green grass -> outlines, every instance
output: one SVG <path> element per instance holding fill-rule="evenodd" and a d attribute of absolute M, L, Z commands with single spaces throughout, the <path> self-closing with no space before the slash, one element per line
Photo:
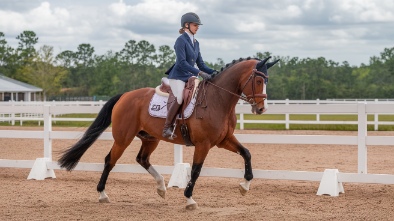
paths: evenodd
<path fill-rule="evenodd" d="M 308 124 L 290 124 L 290 130 L 328 130 L 351 131 L 357 131 L 357 125 L 326 125 L 322 124 L 318 125 Z M 244 117 L 245 120 L 285 120 L 285 114 L 267 114 L 259 115 L 245 114 Z M 285 130 L 285 124 L 256 124 L 247 123 L 243 125 L 245 129 L 252 129 L 275 130 Z M 357 115 L 338 115 L 320 114 L 320 121 L 357 121 Z M 65 127 L 88 127 L 93 122 L 89 121 L 84 122 L 64 121 L 55 121 L 51 124 L 54 126 Z M 290 114 L 290 120 L 298 120 L 311 121 L 316 120 L 316 115 L 312 114 Z M 56 116 L 56 118 L 93 118 L 97 117 L 97 114 L 68 114 L 66 115 Z M 43 122 L 34 121 L 23 121 L 23 126 L 32 126 L 41 127 L 43 126 Z M 379 121 L 394 121 L 394 115 L 379 115 Z M 379 125 L 379 131 L 394 131 L 394 125 Z M 374 115 L 367 115 L 368 121 L 374 121 Z M 0 122 L 0 126 L 10 126 L 11 124 L 7 122 Z M 374 125 L 368 125 L 368 130 L 374 130 Z M 15 121 L 15 127 L 20 125 L 19 121 Z M 239 123 L 237 127 L 239 130 Z M 237 117 L 239 120 L 239 115 Z"/>

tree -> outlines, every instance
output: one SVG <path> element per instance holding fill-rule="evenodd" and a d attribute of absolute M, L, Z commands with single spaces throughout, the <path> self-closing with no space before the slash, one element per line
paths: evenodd
<path fill-rule="evenodd" d="M 35 56 L 36 50 L 34 46 L 38 42 L 38 38 L 35 33 L 36 32 L 30 31 L 23 31 L 23 32 L 15 38 L 19 40 L 18 45 L 18 47 L 16 51 L 18 56 L 18 59 L 23 63 L 21 64 L 26 64 L 26 62 L 28 62 Z"/>
<path fill-rule="evenodd" d="M 159 69 L 167 69 L 169 68 L 175 63 L 176 57 L 174 50 L 172 50 L 169 46 L 165 45 L 159 47 L 159 53 L 157 56 L 157 64 Z"/>
<path fill-rule="evenodd" d="M 15 73 L 15 65 L 16 57 L 14 54 L 14 49 L 7 45 L 7 41 L 5 40 L 5 36 L 3 32 L 0 32 L 0 73 L 10 77 L 12 77 L 12 73 Z"/>
<path fill-rule="evenodd" d="M 22 69 L 22 72 L 27 80 L 28 83 L 35 85 L 42 88 L 44 93 L 44 100 L 46 100 L 46 96 L 51 95 L 56 95 L 60 92 L 62 80 L 67 76 L 68 71 L 62 67 L 55 66 L 55 58 L 53 52 L 53 47 L 44 45 L 39 50 L 31 65 L 24 66 Z"/>
<path fill-rule="evenodd" d="M 129 40 L 125 45 L 123 49 L 120 52 L 120 58 L 122 62 L 131 64 L 135 64 L 136 62 L 136 58 L 138 57 L 138 53 L 136 41 L 132 40 Z"/>

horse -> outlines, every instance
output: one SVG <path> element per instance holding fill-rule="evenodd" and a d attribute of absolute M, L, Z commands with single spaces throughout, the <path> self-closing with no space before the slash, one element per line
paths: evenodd
<path fill-rule="evenodd" d="M 249 190 L 251 181 L 253 177 L 251 159 L 251 155 L 248 149 L 239 142 L 234 135 L 237 121 L 235 107 L 239 99 L 245 100 L 251 105 L 253 114 L 262 114 L 265 110 L 265 101 L 267 97 L 264 90 L 268 76 L 268 69 L 279 61 L 267 62 L 270 57 L 263 60 L 247 57 L 249 58 L 236 60 L 222 68 L 220 72 L 210 79 L 201 81 L 198 87 L 196 106 L 192 114 L 196 116 L 188 118 L 185 122 L 189 129 L 190 138 L 195 147 L 191 171 L 191 176 L 184 193 L 186 200 L 186 209 L 192 210 L 198 208 L 197 204 L 192 198 L 194 188 L 205 160 L 210 149 L 215 146 L 225 149 L 238 154 L 244 159 L 244 180 L 239 187 L 241 194 L 245 195 Z M 163 176 L 156 171 L 149 161 L 151 155 L 161 140 L 181 145 L 185 144 L 178 126 L 173 133 L 177 136 L 173 139 L 162 138 L 162 127 L 157 125 L 164 125 L 165 119 L 150 116 L 148 110 L 150 101 L 155 92 L 155 88 L 142 88 L 114 96 L 107 101 L 98 114 L 96 118 L 83 135 L 74 145 L 63 151 L 58 162 L 61 167 L 70 171 L 75 167 L 86 150 L 91 146 L 107 127 L 112 123 L 112 133 L 114 140 L 111 150 L 105 158 L 103 171 L 97 187 L 99 194 L 99 202 L 109 202 L 109 198 L 105 192 L 105 185 L 110 172 L 125 150 L 136 136 L 141 139 L 142 144 L 135 160 L 151 174 L 157 183 L 157 193 L 165 199 L 166 188 Z"/>

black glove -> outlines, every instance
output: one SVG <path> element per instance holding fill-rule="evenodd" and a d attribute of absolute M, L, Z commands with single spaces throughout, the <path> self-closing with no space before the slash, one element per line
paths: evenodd
<path fill-rule="evenodd" d="M 200 76 L 205 80 L 210 80 L 211 79 L 211 75 L 208 74 L 202 71 L 201 71 L 197 74 Z"/>

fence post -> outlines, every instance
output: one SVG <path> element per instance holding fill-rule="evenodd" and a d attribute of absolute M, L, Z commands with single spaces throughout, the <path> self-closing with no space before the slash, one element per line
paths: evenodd
<path fill-rule="evenodd" d="M 44 158 L 48 158 L 48 159 L 52 160 L 52 144 L 50 136 L 50 132 L 52 131 L 52 117 L 50 111 L 50 105 L 44 105 L 44 146 Z"/>
<path fill-rule="evenodd" d="M 316 121 L 320 122 L 320 115 L 318 112 L 316 115 Z M 316 105 L 319 105 L 320 104 L 320 100 L 318 98 L 316 101 Z"/>
<path fill-rule="evenodd" d="M 376 113 L 374 115 L 374 130 L 377 131 L 378 131 L 379 121 L 379 115 L 380 114 Z M 375 99 L 375 103 L 378 103 L 378 99 Z"/>
<path fill-rule="evenodd" d="M 239 114 L 240 117 L 239 122 L 240 126 L 240 130 L 244 130 L 244 114 L 242 113 Z M 245 104 L 241 101 L 240 104 L 241 105 Z"/>
<path fill-rule="evenodd" d="M 367 148 L 366 143 L 367 129 L 367 125 L 366 102 L 359 102 L 358 105 L 358 173 L 363 174 L 367 174 Z"/>
<path fill-rule="evenodd" d="M 286 126 L 285 124 L 286 130 L 289 130 L 289 121 L 290 121 L 289 117 L 289 113 L 287 113 L 285 114 L 285 118 Z M 285 104 L 288 105 L 289 105 L 289 99 L 286 99 Z M 289 107 L 285 108 L 288 109 L 288 108 Z"/>
<path fill-rule="evenodd" d="M 174 165 L 178 164 L 179 163 L 183 163 L 183 146 L 178 144 L 174 144 Z"/>
<path fill-rule="evenodd" d="M 12 112 L 11 115 L 11 125 L 14 126 L 15 124 L 15 112 Z M 12 104 L 12 106 L 15 106 L 15 104 L 13 100 L 11 100 Z"/>

